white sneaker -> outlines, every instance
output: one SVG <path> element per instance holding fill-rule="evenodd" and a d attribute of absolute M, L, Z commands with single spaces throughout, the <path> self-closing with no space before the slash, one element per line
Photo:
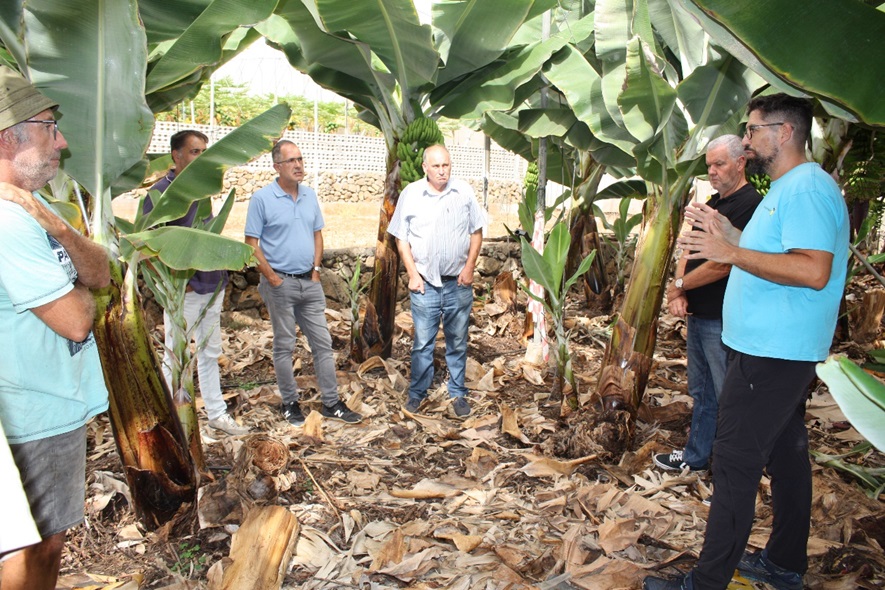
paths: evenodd
<path fill-rule="evenodd" d="M 226 434 L 235 436 L 248 434 L 251 430 L 249 428 L 239 425 L 229 414 L 225 413 L 218 418 L 209 420 L 208 425 L 212 428 L 225 432 Z"/>

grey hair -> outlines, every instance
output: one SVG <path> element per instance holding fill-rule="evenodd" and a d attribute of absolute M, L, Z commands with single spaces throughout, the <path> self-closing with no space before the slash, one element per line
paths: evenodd
<path fill-rule="evenodd" d="M 12 134 L 16 141 L 20 144 L 27 142 L 30 138 L 26 129 L 26 125 L 24 121 L 22 121 L 8 128 L 8 129 Z"/>
<path fill-rule="evenodd" d="M 714 148 L 725 147 L 729 156 L 736 161 L 740 157 L 745 155 L 741 138 L 736 135 L 728 134 L 713 139 L 707 146 L 707 152 Z"/>
<path fill-rule="evenodd" d="M 298 147 L 295 143 L 289 140 L 284 139 L 277 142 L 273 147 L 271 152 L 272 160 L 275 164 L 277 162 L 280 156 L 282 147 L 285 145 L 292 145 Z"/>

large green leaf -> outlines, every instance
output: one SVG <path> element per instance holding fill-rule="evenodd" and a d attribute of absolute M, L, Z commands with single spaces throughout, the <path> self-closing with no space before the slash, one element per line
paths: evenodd
<path fill-rule="evenodd" d="M 885 127 L 885 106 L 878 81 L 885 78 L 885 13 L 858 0 L 829 0 L 825 2 L 797 3 L 790 0 L 769 0 L 750 4 L 725 0 L 683 0 L 691 13 L 698 18 L 712 37 L 733 55 L 761 75 L 769 73 L 793 88 L 840 105 L 868 124 Z"/>
<path fill-rule="evenodd" d="M 633 0 L 597 0 L 595 11 L 595 51 L 600 63 L 602 105 L 618 126 L 623 126 L 620 112 L 617 106 L 617 99 L 623 85 L 626 72 L 626 62 L 627 44 L 634 35 L 632 27 Z"/>
<path fill-rule="evenodd" d="M 149 214 L 139 221 L 136 227 L 140 230 L 183 217 L 193 202 L 220 192 L 223 185 L 223 176 L 226 169 L 232 166 L 242 165 L 271 148 L 274 142 L 281 134 L 291 115 L 291 109 L 286 104 L 279 104 L 241 126 L 211 146 L 178 175 L 165 191 L 163 196 Z"/>
<path fill-rule="evenodd" d="M 277 0 L 215 0 L 164 50 L 161 58 L 156 61 L 148 74 L 146 82 L 146 92 L 151 93 L 174 84 L 206 66 L 217 67 L 222 57 L 222 50 L 226 36 L 244 24 L 249 25 L 265 20 L 277 5 Z"/>
<path fill-rule="evenodd" d="M 573 46 L 565 46 L 547 66 L 546 76 L 567 98 L 569 103 L 578 119 L 587 124 L 595 137 L 616 147 L 625 154 L 629 155 L 636 141 L 617 120 L 611 117 L 605 105 L 605 100 L 602 90 L 602 78 L 593 66 Z M 605 164 L 611 163 L 604 160 L 598 160 Z"/>
<path fill-rule="evenodd" d="M 519 122 L 519 131 L 533 138 L 552 136 L 562 137 L 568 133 L 572 126 L 579 123 L 572 110 L 564 108 L 524 109 L 518 112 Z"/>
<path fill-rule="evenodd" d="M 370 116 L 366 120 L 379 126 L 385 134 L 388 144 L 392 144 L 395 129 L 402 130 L 407 122 L 403 119 L 401 103 L 395 98 L 396 76 L 373 58 L 371 48 L 365 43 L 353 39 L 345 32 L 326 31 L 311 11 L 299 0 L 283 0 L 275 11 L 275 15 L 256 27 L 275 46 L 282 50 L 288 60 L 294 67 L 311 76 L 315 82 L 351 100 L 362 107 Z"/>
<path fill-rule="evenodd" d="M 70 157 L 63 160 L 63 169 L 94 195 L 100 196 L 115 179 L 140 160 L 150 139 L 154 121 L 143 95 L 146 54 L 145 34 L 138 17 L 135 0 L 102 1 L 90 0 L 32 0 L 26 3 L 24 16 L 27 56 L 27 64 L 22 64 L 38 87 L 59 103 L 59 126 L 69 143 Z"/>
<path fill-rule="evenodd" d="M 569 248 L 570 247 L 571 239 L 567 223 L 558 223 L 552 228 L 544 247 L 543 258 L 550 271 L 552 281 L 549 286 L 545 285 L 548 290 L 558 298 L 560 297 L 560 286 L 562 282 Z"/>
<path fill-rule="evenodd" d="M 320 29 L 304 6 L 298 0 L 290 0 L 283 3 L 269 19 L 256 27 L 266 38 L 270 44 L 283 52 L 291 65 L 299 70 L 310 75 L 319 84 L 353 100 L 367 108 L 371 108 L 371 102 L 366 100 L 367 95 L 378 98 L 383 97 L 382 86 L 388 94 L 394 89 L 395 80 L 389 73 L 375 70 L 367 65 L 359 48 L 352 42 L 339 38 Z"/>
<path fill-rule="evenodd" d="M 173 270 L 202 270 L 207 271 L 223 269 L 232 270 L 240 270 L 249 264 L 252 259 L 253 249 L 245 243 L 197 229 L 175 226 L 169 226 L 126 235 L 125 239 L 145 258 L 156 257 Z"/>
<path fill-rule="evenodd" d="M 466 80 L 444 86 L 431 94 L 430 99 L 432 104 L 441 106 L 438 111 L 442 116 L 455 119 L 463 118 L 474 119 L 481 117 L 486 112 L 492 110 L 509 110 L 515 105 L 515 89 L 533 78 L 541 69 L 549 58 L 567 43 L 563 38 L 554 37 L 512 52 L 480 73 Z"/>
<path fill-rule="evenodd" d="M 173 2 L 166 0 L 139 0 L 138 9 L 146 29 L 148 45 L 155 46 L 161 42 L 177 38 L 195 21 L 214 0 L 177 0 Z"/>
<path fill-rule="evenodd" d="M 871 376 L 849 360 L 843 357 L 830 357 L 827 361 L 816 366 L 816 373 L 827 385 L 833 397 L 851 424 L 879 450 L 885 452 L 885 384 Z"/>
<path fill-rule="evenodd" d="M 707 42 L 705 32 L 682 6 L 669 0 L 647 0 L 651 21 L 655 30 L 669 50 L 678 57 L 682 76 L 687 76 L 696 68 L 706 62 L 706 48 Z"/>
<path fill-rule="evenodd" d="M 21 69 L 27 61 L 22 36 L 23 0 L 10 0 L 0 3 L 0 39 L 6 50 L 10 53 L 12 58 L 15 63 L 20 64 L 19 69 Z"/>
<path fill-rule="evenodd" d="M 343 2 L 339 0 L 315 0 L 316 10 L 325 30 L 336 33 L 346 31 L 359 41 L 367 45 L 397 79 L 403 92 L 407 93 L 433 81 L 438 67 L 439 55 L 432 45 L 430 25 L 421 25 L 412 0 L 362 0 L 358 2 Z"/>
<path fill-rule="evenodd" d="M 724 54 L 720 58 L 714 49 L 715 58 L 709 63 L 698 68 L 677 87 L 677 93 L 691 120 L 700 127 L 683 150 L 681 159 L 696 158 L 711 139 L 727 133 L 738 134 L 738 124 L 743 120 L 746 104 L 753 91 L 764 83 L 759 77 L 732 56 Z"/>
<path fill-rule="evenodd" d="M 672 114 L 676 99 L 676 91 L 661 77 L 659 64 L 655 63 L 654 58 L 647 46 L 639 37 L 635 37 L 628 42 L 626 61 L 626 78 L 621 92 L 616 99 L 621 110 L 625 127 L 639 142 L 648 141 L 661 132 Z"/>
<path fill-rule="evenodd" d="M 536 251 L 528 241 L 523 237 L 521 240 L 521 256 L 523 267 L 527 276 L 532 280 L 541 285 L 550 295 L 554 282 L 553 271 L 546 262 L 542 255 Z"/>
<path fill-rule="evenodd" d="M 183 78 L 177 80 L 170 86 L 161 87 L 147 95 L 147 102 L 154 113 L 164 112 L 172 109 L 181 103 L 194 98 L 216 70 L 237 56 L 261 36 L 259 32 L 253 28 L 238 28 L 229 34 L 224 40 L 220 59 L 216 62 L 207 65 L 201 66 Z M 150 23 L 146 20 L 145 25 L 147 30 Z"/>
<path fill-rule="evenodd" d="M 483 67 L 493 61 L 507 49 L 514 35 L 523 24 L 530 10 L 538 4 L 547 9 L 555 5 L 555 0 L 438 0 L 433 3 L 433 17 L 434 37 L 440 55 L 445 65 L 439 72 L 436 84 L 442 84 Z"/>

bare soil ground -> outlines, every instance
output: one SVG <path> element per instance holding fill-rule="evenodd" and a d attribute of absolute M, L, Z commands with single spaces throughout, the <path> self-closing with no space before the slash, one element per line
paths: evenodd
<path fill-rule="evenodd" d="M 328 313 L 338 358 L 340 391 L 367 418 L 358 426 L 323 420 L 311 437 L 284 422 L 274 407 L 279 403 L 272 367 L 269 324 L 234 315 L 225 317 L 223 379 L 229 406 L 241 423 L 282 440 L 290 450 L 289 468 L 275 480 L 282 492 L 276 501 L 297 516 L 303 528 L 282 588 L 324 589 L 343 588 L 385 589 L 402 588 L 502 589 L 637 588 L 650 571 L 670 575 L 690 568 L 700 551 L 708 508 L 702 502 L 712 491 L 708 473 L 664 473 L 652 467 L 651 454 L 683 446 L 691 416 L 685 382 L 684 325 L 664 315 L 643 416 L 666 417 L 666 422 L 640 420 L 632 449 L 612 462 L 589 458 L 570 460 L 542 455 L 538 445 L 564 426 L 559 418 L 560 401 L 551 396 L 552 375 L 544 368 L 526 363 L 520 333 L 522 316 L 505 313 L 484 297 L 478 297 L 470 333 L 468 381 L 474 413 L 462 422 L 452 416 L 444 384 L 446 374 L 441 341 L 437 351 L 439 366 L 432 395 L 416 416 L 402 411 L 409 372 L 410 315 L 400 314 L 392 359 L 353 366 L 347 358 L 349 324 L 337 312 Z M 191 513 L 172 528 L 148 533 L 140 528 L 126 499 L 127 489 L 105 416 L 90 425 L 87 523 L 73 531 L 63 558 L 61 588 L 214 588 L 229 551 L 233 526 L 200 529 Z M 857 484 L 829 468 L 815 464 L 813 514 L 807 587 L 815 589 L 881 588 L 885 582 L 885 514 L 881 500 L 870 499 Z M 572 301 L 574 355 L 582 401 L 589 404 L 607 336 L 608 316 L 595 317 L 577 301 Z M 820 384 L 809 402 L 808 423 L 814 449 L 833 454 L 844 452 L 859 439 Z M 226 476 L 241 441 L 202 431 L 210 469 L 219 478 Z M 761 548 L 771 528 L 770 487 L 767 478 L 760 485 L 751 545 Z M 303 345 L 296 352 L 298 381 L 308 408 L 319 409 L 311 358 Z M 883 455 L 871 451 L 862 459 L 867 467 L 885 465 Z M 737 578 L 730 588 L 763 588 Z M 844 349 L 856 355 L 860 349 L 850 343 Z"/>
<path fill-rule="evenodd" d="M 374 247 L 376 243 L 380 211 L 380 205 L 376 203 L 341 203 L 336 202 L 321 204 L 326 225 L 323 231 L 325 249 L 352 247 Z M 493 203 L 488 207 L 489 223 L 486 237 L 498 237 L 507 235 L 505 227 L 515 228 L 519 226 L 519 222 L 515 204 L 503 204 Z M 248 201 L 235 202 L 222 234 L 236 240 L 243 240 Z M 130 221 L 134 218 L 138 200 L 127 196 L 121 196 L 113 200 L 114 214 Z"/>

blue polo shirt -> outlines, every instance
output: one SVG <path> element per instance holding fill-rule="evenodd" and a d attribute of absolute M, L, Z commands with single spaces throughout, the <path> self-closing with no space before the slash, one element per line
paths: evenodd
<path fill-rule="evenodd" d="M 299 274 L 311 271 L 314 265 L 315 246 L 314 233 L 324 228 L 324 222 L 315 191 L 304 184 L 299 184 L 298 196 L 294 199 L 280 187 L 277 179 L 269 185 L 264 187 L 253 194 L 249 204 L 245 228 L 245 236 L 259 239 L 261 249 L 273 270 L 294 274 Z"/>

